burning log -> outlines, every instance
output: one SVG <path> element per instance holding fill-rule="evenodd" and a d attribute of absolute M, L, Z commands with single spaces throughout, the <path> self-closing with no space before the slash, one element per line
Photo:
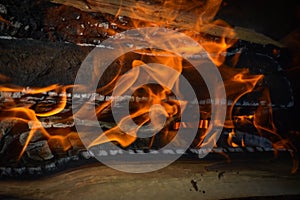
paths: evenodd
<path fill-rule="evenodd" d="M 1 168 L 1 177 L 16 177 L 20 176 L 24 177 L 41 176 L 60 171 L 67 166 L 71 167 L 74 163 L 83 164 L 89 159 L 95 157 L 89 153 L 79 139 L 78 134 L 74 132 L 74 122 L 72 118 L 69 118 L 69 104 L 64 108 L 65 112 L 60 113 L 59 115 L 39 118 L 40 122 L 38 125 L 36 120 L 28 121 L 28 127 L 23 130 L 28 130 L 19 135 L 20 128 L 14 131 L 10 129 L 19 125 L 12 121 L 2 121 L 1 132 L 3 132 L 0 145 L 3 160 L 7 156 L 11 159 L 7 152 L 12 152 L 16 148 L 15 141 L 19 140 L 20 144 L 24 147 L 32 130 L 34 133 L 23 155 L 21 167 L 14 166 L 14 159 L 12 163 L 5 163 L 6 167 Z M 218 143 L 218 148 L 211 150 L 215 153 L 232 153 L 236 152 L 243 153 L 270 152 L 274 151 L 271 141 L 263 137 L 257 136 L 252 133 L 241 132 L 237 130 L 233 137 L 225 128 Z M 117 124 L 107 121 L 101 121 L 97 122 L 84 120 L 80 121 L 76 120 L 78 125 L 85 126 L 97 126 L 100 122 L 100 127 L 106 130 L 113 129 Z M 149 147 L 149 141 L 143 140 L 138 140 L 129 147 L 129 151 L 138 151 L 144 150 L 149 153 L 154 150 Z M 26 101 L 19 101 L 25 104 L 36 104 L 43 103 L 42 97 L 29 96 L 25 94 L 20 93 L 16 95 L 12 92 L 10 97 L 16 96 L 14 100 L 21 99 L 23 95 L 26 95 Z M 205 123 L 209 124 L 208 120 L 200 120 L 199 129 L 204 131 L 208 128 Z M 190 149 L 191 156 L 201 154 L 197 149 Z M 44 135 L 44 131 L 48 131 L 53 135 L 46 141 L 48 136 Z M 105 103 L 104 99 L 111 99 L 100 97 L 99 105 Z M 59 94 L 53 96 L 54 92 L 48 92 L 54 100 L 55 96 L 61 98 Z M 238 146 L 230 147 L 227 143 L 231 143 Z M 105 151 L 100 154 L 110 155 Z M 158 139 L 158 144 L 163 143 Z M 243 127 L 238 125 L 237 129 Z M 55 136 L 59 137 L 57 142 Z M 227 142 L 230 135 L 230 142 Z M 47 102 L 50 99 L 45 98 Z M 173 130 L 176 131 L 176 125 Z M 90 95 L 83 94 L 87 97 Z M 37 102 L 33 102 L 34 98 Z M 167 122 L 166 126 L 170 126 Z M 110 119 L 109 114 L 107 119 Z M 248 127 L 247 131 L 251 130 Z M 153 145 L 156 145 L 155 140 Z M 71 97 L 71 95 L 64 95 Z M 23 167 L 28 165 L 30 167 Z M 107 151 L 111 151 L 109 148 Z M 50 167 L 54 165 L 55 167 Z"/>
<path fill-rule="evenodd" d="M 187 28 L 192 30 L 195 29 L 195 25 L 198 24 L 199 16 L 195 15 L 191 15 L 191 11 L 197 9 L 198 14 L 206 12 L 203 17 L 202 15 L 202 20 L 207 21 L 211 21 L 214 16 L 220 7 L 221 1 L 216 0 L 210 1 L 203 1 L 195 3 L 195 2 L 184 1 L 178 2 L 176 4 L 170 1 L 150 1 L 146 2 L 130 0 L 125 2 L 121 2 L 117 0 L 109 1 L 103 0 L 89 1 L 73 0 L 65 1 L 57 0 L 53 0 L 52 2 L 66 5 L 75 7 L 83 11 L 88 12 L 95 12 L 108 13 L 115 16 L 119 15 L 128 17 L 160 24 L 164 22 L 172 26 L 179 27 Z"/>
<path fill-rule="evenodd" d="M 49 43 L 29 40 L 11 40 L 1 39 L 0 43 L 3 48 L 1 49 L 0 62 L 0 73 L 3 77 L 0 83 L 5 84 L 12 84 L 27 87 L 27 86 L 40 87 L 56 84 L 66 85 L 73 84 L 78 70 L 82 61 L 92 48 L 92 47 L 79 46 L 71 44 L 53 43 Z M 265 85 L 272 90 L 271 94 L 274 105 L 289 105 L 291 102 L 291 93 L 288 82 L 281 73 L 281 70 L 284 66 L 285 49 L 270 45 L 265 46 L 260 44 L 255 44 L 242 40 L 227 52 L 225 58 L 229 61 L 225 61 L 225 65 L 232 66 L 231 60 L 236 54 L 240 55 L 240 59 L 234 69 L 225 67 L 224 75 L 228 73 L 225 71 L 232 71 L 239 69 L 248 68 L 252 74 L 261 73 L 265 75 Z M 187 71 L 185 74 L 190 79 L 194 79 L 192 73 Z M 277 54 L 273 54 L 274 50 L 282 52 L 282 56 Z M 280 95 L 276 95 L 276 91 L 281 91 Z M 116 68 L 120 66 L 120 64 L 115 63 Z M 132 57 L 135 57 L 139 54 L 133 54 Z M 112 77 L 114 73 L 113 70 L 110 76 Z M 274 85 L 275 82 L 279 84 Z M 255 53 L 256 51 L 261 53 Z"/>
<path fill-rule="evenodd" d="M 62 116 L 44 117 L 39 118 L 41 127 L 36 126 L 36 119 L 28 122 L 29 128 L 35 133 L 28 144 L 25 144 L 29 134 L 25 128 L 24 133 L 20 135 L 20 142 L 23 147 L 27 145 L 23 161 L 25 166 L 30 163 L 35 166 L 33 169 L 11 167 L 14 163 L 2 169 L 2 176 L 14 176 L 15 174 L 32 175 L 35 173 L 42 175 L 47 173 L 49 168 L 51 172 L 60 170 L 60 168 L 46 167 L 42 167 L 45 160 L 50 160 L 45 164 L 56 165 L 58 161 L 66 164 L 79 159 L 78 152 L 84 149 L 83 145 L 79 141 L 78 136 L 73 137 L 74 125 L 73 121 L 66 121 L 63 119 L 68 118 L 70 110 L 70 98 L 78 97 L 83 99 L 92 97 L 88 94 L 73 94 L 69 93 L 61 94 L 51 90 L 41 95 L 30 95 L 30 88 L 14 92 L 2 93 L 3 101 L 3 109 L 11 97 L 15 101 L 25 105 L 31 105 L 33 110 L 38 113 L 46 112 L 58 103 L 63 97 L 67 97 L 66 105 L 60 114 Z M 8 77 L 12 77 L 12 83 L 27 86 L 47 86 L 56 83 L 63 85 L 73 84 L 76 73 L 82 60 L 92 47 L 82 47 L 72 44 L 50 43 L 48 44 L 44 42 L 20 40 L 2 40 L 4 48 L 1 60 L 5 61 L 6 57 L 10 58 L 8 63 L 13 67 L 6 68 L 3 63 L 2 73 Z M 281 49 L 278 47 L 272 46 L 256 45 L 253 47 L 253 43 L 241 40 L 240 42 L 226 53 L 226 57 L 230 58 L 238 52 L 241 58 L 237 66 L 247 67 L 255 74 L 257 70 L 261 70 L 255 62 L 260 58 L 266 65 L 265 77 L 271 79 L 270 83 L 281 81 L 282 90 L 286 92 L 285 98 L 276 100 L 277 96 L 281 97 L 282 93 L 278 94 L 272 93 L 274 107 L 278 107 L 283 106 L 288 107 L 292 99 L 291 92 L 289 92 L 286 80 L 281 78 L 279 62 L 276 61 L 278 55 L 271 55 L 274 49 Z M 63 132 L 62 139 L 62 143 L 55 141 L 51 141 L 45 142 L 44 138 L 39 138 L 39 134 L 34 130 L 38 128 L 44 128 L 56 135 Z M 237 132 L 237 138 L 242 134 L 241 139 L 234 140 L 234 143 L 260 145 L 263 139 L 253 137 Z M 2 150 L 4 154 L 12 150 L 11 145 L 18 138 L 19 132 L 16 137 L 9 139 L 10 134 L 3 139 Z M 251 97 L 238 103 L 242 107 L 257 107 L 259 102 L 251 102 Z M 137 140 L 131 147 L 145 148 L 150 143 L 148 142 Z M 100 123 L 104 129 L 112 129 L 116 125 L 105 121 Z M 200 129 L 207 129 L 208 120 L 202 119 L 199 124 Z M 100 104 L 110 99 L 109 96 L 100 96 L 98 100 Z M 199 101 L 200 106 L 207 107 L 206 103 L 210 102 L 200 96 L 201 101 Z M 193 73 L 188 71 L 184 73 L 188 78 L 193 79 Z M 252 53 L 253 49 L 258 49 L 266 55 Z M 138 58 L 142 55 L 138 53 L 131 53 L 132 58 Z M 28 57 L 24 56 L 29 49 L 35 49 L 34 53 L 30 52 Z M 241 151 L 241 149 L 229 148 L 227 152 Z M 225 72 L 232 69 L 225 67 L 219 69 Z M 67 76 L 61 76 L 61 71 L 68 71 Z M 85 121 L 81 124 L 94 126 L 94 124 Z M 33 76 L 27 76 L 24 80 L 24 74 L 32 74 L 31 71 L 34 71 Z M 267 84 L 262 87 L 272 88 L 272 84 Z M 202 88 L 198 88 L 197 94 L 201 94 Z M 262 146 L 262 148 L 270 149 L 270 146 Z M 198 82 L 192 81 L 193 84 L 198 85 Z M 17 73 L 13 69 L 21 70 Z M 17 172 L 9 173 L 11 171 L 17 170 Z M 254 94 L 253 99 L 258 99 Z M 117 67 L 120 64 L 112 64 Z M 158 140 L 158 145 L 162 142 Z"/>
<path fill-rule="evenodd" d="M 116 16 L 124 16 L 132 19 L 136 19 L 163 26 L 168 26 L 177 28 L 181 28 L 220 37 L 225 33 L 231 32 L 230 28 L 208 23 L 212 21 L 219 8 L 222 1 L 218 0 L 206 0 L 200 1 L 195 4 L 195 2 L 185 1 L 176 2 L 176 5 L 168 1 L 152 1 L 147 2 L 131 0 L 122 2 L 116 0 L 112 1 L 106 0 L 86 1 L 82 0 L 52 0 L 53 3 L 63 4 L 68 6 L 72 6 L 86 12 L 94 12 L 107 13 Z M 226 35 L 227 38 L 232 39 L 238 39 L 264 45 L 271 44 L 279 47 L 283 47 L 283 45 L 262 34 L 257 33 L 251 30 L 238 27 L 234 29 L 235 34 L 230 35 Z"/>

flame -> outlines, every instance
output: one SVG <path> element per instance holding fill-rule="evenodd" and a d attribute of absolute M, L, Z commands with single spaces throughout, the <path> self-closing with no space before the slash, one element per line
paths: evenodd
<path fill-rule="evenodd" d="M 97 93 L 108 95 L 115 91 L 115 96 L 123 96 L 128 89 L 134 91 L 132 97 L 137 101 L 130 104 L 131 110 L 129 115 L 125 116 L 113 127 L 105 131 L 90 143 L 89 147 L 113 141 L 126 148 L 136 141 L 142 128 L 150 123 L 160 128 L 161 143 L 166 144 L 175 136 L 170 131 L 170 124 L 176 119 L 180 119 L 180 106 L 184 106 L 188 103 L 170 98 L 172 94 L 171 89 L 178 84 L 178 74 L 169 75 L 169 71 L 154 67 L 143 60 L 144 55 L 148 53 L 152 55 L 152 62 L 160 63 L 169 67 L 181 74 L 186 68 L 183 59 L 169 52 L 155 49 L 143 49 L 135 52 L 140 54 L 142 58 L 132 60 L 131 65 L 132 70 L 124 75 L 123 66 L 115 70 L 114 76 L 101 87 L 97 88 Z M 183 25 L 180 31 L 191 37 L 202 45 L 207 52 L 210 59 L 219 69 L 223 77 L 228 99 L 232 101 L 228 109 L 226 121 L 224 127 L 232 129 L 228 136 L 228 144 L 233 147 L 240 146 L 231 140 L 235 135 L 234 130 L 235 126 L 232 118 L 235 105 L 244 95 L 253 91 L 263 79 L 263 75 L 253 75 L 246 69 L 238 69 L 223 66 L 226 56 L 226 52 L 236 41 L 236 35 L 234 29 L 222 20 L 213 20 L 221 4 L 222 0 L 195 1 L 185 1 L 165 0 L 153 16 L 155 20 L 147 22 L 141 20 L 144 13 L 154 13 L 145 4 L 137 1 L 131 12 L 132 21 L 134 28 L 149 26 L 160 26 L 172 28 L 174 24 L 178 24 L 178 16 L 190 14 L 195 20 L 191 27 Z M 20 154 L 20 159 L 34 136 L 38 130 L 52 143 L 58 142 L 65 151 L 72 147 L 67 138 L 75 136 L 75 131 L 67 134 L 59 133 L 50 133 L 40 124 L 43 118 L 59 114 L 65 109 L 67 102 L 67 90 L 75 86 L 61 86 L 57 84 L 42 88 L 24 88 L 13 86 L 0 86 L 1 93 L 22 92 L 23 95 L 29 94 L 33 95 L 46 93 L 52 91 L 61 94 L 55 107 L 45 112 L 39 112 L 30 104 L 21 104 L 8 96 L 4 98 L 11 100 L 4 103 L 5 114 L 2 118 L 16 120 L 25 123 L 32 122 L 32 127 Z M 253 123 L 259 134 L 271 138 L 275 148 L 295 149 L 290 141 L 280 136 L 273 122 L 270 96 L 267 90 L 261 95 L 269 109 L 261 106 L 250 116 L 241 116 L 241 120 L 245 122 L 249 118 Z M 135 88 L 134 83 L 141 77 L 146 80 L 150 77 L 159 83 L 163 80 L 169 80 L 163 84 L 158 87 L 150 84 Z M 95 108 L 98 118 L 103 117 L 108 109 L 112 109 L 114 100 L 108 100 Z M 199 128 L 206 130 L 209 126 L 209 110 L 206 118 L 199 122 Z M 207 133 L 203 133 L 196 138 L 198 142 L 195 146 L 200 147 Z M 175 123 L 175 129 L 189 126 L 188 122 Z M 70 118 L 75 118 L 78 113 L 82 114 L 89 105 L 85 105 Z M 133 120 L 137 126 L 132 128 L 125 128 L 129 120 Z M 116 34 L 116 30 L 108 29 L 110 35 Z M 115 15 L 118 16 L 122 11 L 122 4 Z M 187 47 L 186 51 L 193 52 L 193 47 Z M 238 55 L 233 58 L 233 63 L 237 63 Z M 217 30 L 219 36 L 212 37 Z M 297 166 L 295 161 L 293 171 L 295 172 Z M 144 73 L 138 66 L 143 66 Z M 246 146 L 243 139 L 241 146 Z M 153 140 L 150 141 L 149 146 L 153 145 Z M 122 29 L 129 29 L 123 25 Z M 121 60 L 129 59 L 125 56 Z M 0 75 L 0 79 L 7 78 Z M 62 7 L 58 12 L 64 11 Z M 91 24 L 97 24 L 93 20 Z M 160 56 L 163 52 L 166 56 Z M 94 74 L 100 74 L 96 70 Z M 161 118 L 165 119 L 163 124 Z M 207 111 L 211 108 L 207 106 Z"/>
<path fill-rule="evenodd" d="M 227 70 L 224 74 L 223 72 L 224 82 L 227 94 L 227 99 L 232 100 L 232 104 L 229 108 L 227 114 L 227 119 L 225 123 L 225 127 L 228 128 L 234 128 L 233 122 L 232 119 L 233 109 L 236 104 L 240 98 L 244 96 L 246 94 L 252 92 L 259 82 L 263 80 L 263 75 L 252 75 L 250 74 L 248 69 L 236 70 L 225 69 Z"/>
<path fill-rule="evenodd" d="M 273 116 L 272 103 L 270 98 L 270 94 L 268 89 L 265 89 L 261 100 L 262 103 L 255 112 L 253 117 L 254 125 L 258 131 L 259 134 L 266 137 L 271 139 L 273 144 L 273 148 L 278 152 L 279 149 L 287 149 L 291 155 L 293 159 L 293 166 L 291 172 L 295 174 L 298 168 L 299 162 L 296 156 L 297 149 L 296 148 L 291 141 L 287 138 L 283 138 L 278 131 L 274 123 Z"/>
<path fill-rule="evenodd" d="M 171 93 L 170 89 L 175 85 L 178 79 L 178 74 L 174 74 L 171 76 L 168 70 L 164 71 L 162 67 L 156 67 L 148 65 L 140 60 L 132 60 L 132 69 L 137 69 L 122 76 L 122 80 L 114 90 L 116 96 L 123 96 L 127 90 L 135 90 L 134 96 L 136 100 L 141 99 L 145 99 L 145 102 L 134 103 L 131 107 L 135 107 L 129 116 L 124 116 L 115 127 L 106 131 L 89 145 L 92 146 L 111 141 L 115 141 L 124 147 L 128 146 L 136 140 L 139 129 L 151 122 L 156 128 L 158 124 L 159 129 L 164 127 L 160 125 L 161 121 L 159 119 L 161 115 L 170 120 L 179 113 L 179 104 L 183 105 L 185 102 L 179 102 L 176 100 L 171 100 L 167 98 Z M 160 85 L 167 85 L 163 87 L 155 87 L 152 85 L 144 85 L 138 88 L 134 88 L 134 84 L 139 78 L 147 80 L 150 76 L 158 83 L 162 83 L 161 80 L 168 80 L 168 82 Z M 181 64 L 181 58 L 175 57 L 168 57 L 168 59 L 163 61 L 177 71 L 182 69 L 179 64 Z M 122 127 L 126 127 L 130 119 L 134 119 L 138 126 L 137 127 L 126 131 L 127 134 L 122 131 Z M 98 115 L 113 102 L 110 102 L 102 106 L 96 108 Z M 144 71 L 137 67 L 142 65 Z M 165 134 L 169 134 L 167 130 Z"/>
<path fill-rule="evenodd" d="M 222 1 L 220 0 L 196 1 L 188 1 L 182 0 L 178 1 L 172 0 L 165 0 L 158 10 L 155 17 L 162 19 L 160 20 L 155 20 L 155 22 L 146 22 L 138 20 L 133 20 L 133 26 L 136 28 L 148 26 L 152 27 L 157 26 L 172 27 L 172 24 L 178 24 L 177 17 L 186 15 L 193 16 L 189 21 L 196 19 L 193 24 L 189 25 L 187 30 L 183 30 L 184 33 L 199 42 L 205 49 L 208 53 L 210 58 L 215 65 L 220 66 L 225 60 L 225 53 L 227 49 L 233 45 L 236 41 L 236 39 L 228 39 L 231 38 L 236 38 L 236 34 L 233 28 L 229 24 L 222 20 L 218 20 L 212 21 L 218 11 Z M 143 13 L 152 13 L 153 7 L 149 8 L 145 7 L 145 5 L 137 2 L 135 7 L 132 8 L 131 13 L 131 17 L 134 19 L 140 19 L 140 15 Z M 211 33 L 211 35 L 215 35 L 215 32 L 218 32 L 219 37 L 213 37 L 213 39 L 209 39 L 206 35 L 202 36 L 199 32 L 207 33 Z M 184 27 L 184 23 L 180 25 Z M 140 12 L 135 12 L 138 10 Z M 189 31 L 192 29 L 194 31 Z"/>
<path fill-rule="evenodd" d="M 40 117 L 46 117 L 54 115 L 59 113 L 65 108 L 66 104 L 66 90 L 74 86 L 60 86 L 56 84 L 47 87 L 41 88 L 23 88 L 15 86 L 0 86 L 1 96 L 5 96 L 4 97 L 6 101 L 3 102 L 13 102 L 12 104 L 8 103 L 4 103 L 2 111 L 3 114 L 0 115 L 0 119 L 13 120 L 17 121 L 21 123 L 31 124 L 31 128 L 27 138 L 23 147 L 19 155 L 19 159 L 21 158 L 29 144 L 31 140 L 37 132 L 42 133 L 44 137 L 46 137 L 50 143 L 53 141 L 57 141 L 65 151 L 70 148 L 70 144 L 68 144 L 68 137 L 73 134 L 66 135 L 66 136 L 58 134 L 53 135 L 48 132 L 43 126 L 40 120 Z M 38 94 L 45 94 L 50 91 L 57 93 L 61 91 L 59 102 L 56 107 L 49 111 L 44 113 L 38 113 L 33 109 L 31 104 L 27 105 L 23 105 L 21 102 L 23 96 L 25 96 L 29 94 L 33 95 Z M 9 94 L 13 93 L 20 93 L 20 102 L 12 98 Z"/>
<path fill-rule="evenodd" d="M 229 145 L 230 143 L 230 146 L 234 147 L 238 147 L 240 146 L 232 141 L 233 136 L 234 138 L 235 132 L 233 131 L 229 133 L 227 141 Z"/>
<path fill-rule="evenodd" d="M 225 22 L 221 20 L 217 20 L 207 24 L 206 24 L 202 27 L 201 31 L 208 33 L 215 31 L 216 27 L 223 27 L 222 30 L 219 30 L 219 35 L 222 35 L 218 38 L 219 37 L 214 37 L 214 39 L 200 38 L 199 39 L 201 42 L 202 40 L 201 44 L 209 54 L 209 56 L 212 61 L 216 66 L 220 66 L 224 63 L 227 49 L 231 47 L 236 41 L 236 39 L 228 39 L 231 38 L 236 38 L 236 34 L 234 30 L 230 25 Z"/>

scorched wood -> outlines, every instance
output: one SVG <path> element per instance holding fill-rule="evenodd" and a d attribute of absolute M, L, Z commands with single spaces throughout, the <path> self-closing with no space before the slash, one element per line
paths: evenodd
<path fill-rule="evenodd" d="M 33 40 L 19 39 L 1 39 L 0 42 L 1 49 L 0 50 L 0 74 L 3 76 L 0 80 L 1 84 L 12 84 L 22 86 L 32 86 L 39 87 L 48 86 L 52 84 L 60 84 L 64 85 L 73 84 L 78 70 L 82 61 L 91 50 L 93 47 L 81 47 L 76 45 L 57 42 L 49 42 Z"/>
<path fill-rule="evenodd" d="M 141 20 L 145 22 L 150 22 L 159 25 L 170 26 L 174 28 L 185 29 L 212 35 L 217 36 L 221 36 L 225 33 L 231 32 L 231 28 L 215 25 L 210 23 L 215 15 L 222 1 L 214 0 L 208 0 L 200 1 L 195 5 L 191 5 L 195 2 L 183 1 L 178 5 L 167 5 L 163 6 L 162 2 L 156 1 L 149 3 L 143 2 L 141 1 L 137 2 L 133 0 L 127 1 L 120 1 L 98 0 L 94 1 L 74 0 L 53 0 L 51 2 L 72 6 L 86 12 L 97 12 L 110 14 L 114 16 L 124 16 L 130 18 Z M 239 39 L 261 44 L 271 44 L 279 47 L 283 47 L 283 45 L 262 34 L 257 33 L 249 29 L 245 29 L 241 27 L 236 27 L 234 30 L 235 34 L 225 36 L 231 39 Z M 198 20 L 199 20 L 203 23 L 200 27 L 196 26 L 199 24 Z M 190 10 L 192 8 L 197 10 L 194 12 Z M 198 19 L 200 15 L 202 19 Z"/>

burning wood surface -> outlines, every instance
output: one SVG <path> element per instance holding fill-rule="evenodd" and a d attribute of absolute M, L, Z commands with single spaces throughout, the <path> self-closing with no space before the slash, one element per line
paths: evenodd
<path fill-rule="evenodd" d="M 52 0 L 52 2 L 65 5 L 72 6 L 86 12 L 95 12 L 108 13 L 115 16 L 123 16 L 132 19 L 140 20 L 155 26 L 159 25 L 162 26 L 172 27 L 200 32 L 217 36 L 221 36 L 225 33 L 232 32 L 231 28 L 222 26 L 219 24 L 212 24 L 211 22 L 218 11 L 222 1 L 218 0 L 203 0 L 195 2 L 196 1 L 151 1 L 137 1 L 131 0 L 120 3 L 118 0 L 114 1 L 98 0 L 94 1 L 74 0 Z M 249 29 L 245 29 L 241 27 L 236 27 L 233 34 L 227 34 L 226 37 L 232 39 L 239 39 L 249 41 L 260 44 L 271 44 L 279 47 L 283 47 L 283 45 L 273 40 L 262 34 L 257 33 Z M 139 24 L 139 21 L 135 22 Z"/>

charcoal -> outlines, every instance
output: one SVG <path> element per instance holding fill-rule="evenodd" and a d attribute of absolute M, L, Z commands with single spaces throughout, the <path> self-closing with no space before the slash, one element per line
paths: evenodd
<path fill-rule="evenodd" d="M 2 138 L 6 136 L 10 131 L 16 123 L 16 121 L 14 120 L 8 120 L 4 119 L 6 120 L 1 120 L 0 123 L 0 140 L 1 142 Z"/>
<path fill-rule="evenodd" d="M 267 149 L 268 148 L 272 148 L 272 142 L 269 140 L 267 138 L 252 134 L 247 133 L 245 132 L 237 131 L 234 136 L 233 141 L 234 141 L 241 144 L 242 140 L 243 141 L 245 146 L 250 147 L 262 147 Z"/>
<path fill-rule="evenodd" d="M 44 167 L 45 170 L 49 172 L 57 170 L 57 168 L 54 162 L 50 162 L 52 163 L 47 163 Z"/>
<path fill-rule="evenodd" d="M 30 141 L 31 142 L 35 142 L 43 138 L 44 138 L 44 137 L 43 133 L 39 131 L 35 131 Z M 30 131 L 28 131 L 23 133 L 22 133 L 19 138 L 19 142 L 24 146 L 27 139 Z"/>
<path fill-rule="evenodd" d="M 86 150 L 77 151 L 77 155 L 70 155 L 53 160 L 53 159 L 41 162 L 42 161 L 38 161 L 27 163 L 21 166 L 10 166 L 0 167 L 0 178 L 12 178 L 23 179 L 41 177 L 47 176 L 68 169 L 82 166 L 90 164 L 95 163 L 99 164 L 92 152 Z M 233 156 L 233 154 L 238 154 L 241 158 L 245 159 L 245 155 L 250 156 L 249 152 L 255 157 L 262 153 L 272 158 L 273 154 L 273 149 L 267 149 L 260 147 L 248 147 L 244 148 L 240 147 L 217 147 L 212 149 L 210 154 L 204 159 L 207 160 L 211 160 L 215 161 L 215 156 L 226 153 L 229 156 Z M 130 150 L 126 150 L 131 154 L 143 154 L 147 153 L 156 154 L 164 154 L 169 155 L 170 153 L 175 154 L 179 153 L 184 155 L 182 157 L 183 160 L 192 158 L 197 159 L 199 155 L 206 151 L 205 149 L 189 149 L 185 152 L 181 149 L 176 150 L 168 149 L 161 151 L 156 150 L 152 149 L 144 150 Z M 111 156 L 112 160 L 113 158 L 121 155 L 118 150 L 106 149 L 101 148 L 100 152 L 102 155 Z M 278 153 L 284 153 L 283 151 Z"/>
<path fill-rule="evenodd" d="M 48 160 L 54 157 L 50 149 L 46 140 L 42 140 L 34 143 L 30 143 L 26 149 L 27 156 L 32 159 L 35 160 L 39 161 Z"/>
<path fill-rule="evenodd" d="M 62 143 L 57 140 L 49 140 L 48 143 L 51 148 L 51 149 L 54 154 L 54 151 L 56 155 L 60 155 L 64 156 L 66 155 L 66 151 Z M 69 141 L 65 141 L 69 143 L 65 145 L 71 146 L 70 142 Z"/>
<path fill-rule="evenodd" d="M 20 167 L 18 168 L 13 168 L 13 172 L 11 172 L 17 176 L 20 176 L 24 174 L 26 170 L 26 168 L 24 167 Z"/>
<path fill-rule="evenodd" d="M 68 139 L 69 141 L 72 146 L 73 150 L 76 149 L 76 150 L 79 149 L 84 149 L 84 147 L 81 140 L 78 135 L 77 133 L 76 135 L 72 135 L 68 137 Z"/>
<path fill-rule="evenodd" d="M 13 136 L 9 135 L 5 137 L 1 143 L 0 150 L 0 154 L 3 154 L 12 143 L 13 142 L 15 138 Z"/>
<path fill-rule="evenodd" d="M 13 127 L 17 126 L 17 122 L 16 120 L 6 119 L 1 119 L 0 124 L 0 154 L 4 154 L 6 151 L 12 144 L 18 136 L 19 135 L 16 135 L 10 134 L 13 128 Z"/>
<path fill-rule="evenodd" d="M 72 156 L 61 158 L 55 161 L 57 168 L 63 168 L 70 162 L 74 161 L 78 161 L 80 158 L 79 159 L 78 155 L 74 155 Z"/>
<path fill-rule="evenodd" d="M 38 167 L 29 167 L 27 168 L 27 172 L 28 174 L 36 176 L 42 174 L 42 170 L 41 166 L 36 166 Z"/>
<path fill-rule="evenodd" d="M 2 177 L 11 176 L 12 172 L 12 168 L 10 167 L 1 167 L 0 170 L 1 174 L 0 175 Z"/>
<path fill-rule="evenodd" d="M 227 147 L 228 152 L 232 153 L 236 153 L 243 152 L 243 149 L 239 147 L 235 148 L 231 147 Z"/>
<path fill-rule="evenodd" d="M 80 152 L 81 157 L 83 157 L 85 159 L 89 159 L 94 157 L 94 155 L 92 154 L 93 153 L 87 150 L 85 150 Z"/>

